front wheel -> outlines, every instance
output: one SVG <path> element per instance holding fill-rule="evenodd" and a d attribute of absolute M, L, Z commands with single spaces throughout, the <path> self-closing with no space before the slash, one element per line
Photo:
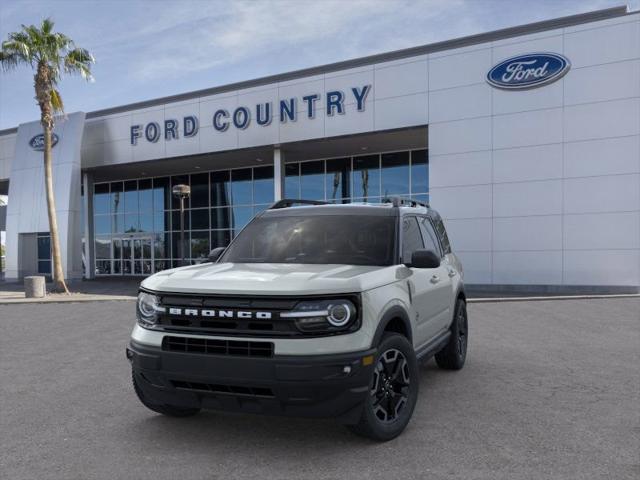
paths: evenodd
<path fill-rule="evenodd" d="M 440 368 L 448 370 L 459 370 L 463 368 L 466 359 L 468 339 L 468 323 L 466 305 L 464 300 L 458 299 L 456 303 L 455 315 L 450 329 L 451 335 L 447 345 L 439 352 L 435 356 L 436 363 Z"/>
<path fill-rule="evenodd" d="M 362 414 L 358 423 L 348 427 L 356 434 L 378 441 L 388 441 L 398 436 L 405 428 L 410 420 L 418 397 L 419 383 L 417 362 L 413 348 L 409 341 L 404 336 L 397 334 L 386 334 L 383 339 L 378 349 L 375 366 L 370 384 L 369 394 L 364 402 Z"/>

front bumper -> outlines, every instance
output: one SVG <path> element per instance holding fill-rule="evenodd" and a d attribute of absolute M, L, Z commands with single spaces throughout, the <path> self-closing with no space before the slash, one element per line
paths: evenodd
<path fill-rule="evenodd" d="M 355 423 L 359 419 L 362 405 L 368 393 L 373 367 L 373 361 L 364 366 L 363 358 L 375 355 L 375 349 L 353 353 L 330 355 L 278 355 L 268 358 L 186 353 L 167 351 L 132 340 L 127 349 L 127 357 L 131 362 L 134 375 L 146 398 L 157 404 L 169 404 L 174 406 L 304 417 L 334 417 L 346 423 Z"/>

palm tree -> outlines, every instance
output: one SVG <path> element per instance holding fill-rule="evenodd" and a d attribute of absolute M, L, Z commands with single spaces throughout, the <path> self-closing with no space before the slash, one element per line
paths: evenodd
<path fill-rule="evenodd" d="M 48 18 L 42 21 L 40 27 L 22 25 L 21 31 L 10 33 L 7 40 L 2 43 L 0 53 L 0 62 L 5 71 L 24 65 L 30 66 L 35 71 L 34 80 L 35 96 L 41 112 L 40 120 L 44 131 L 44 166 L 47 203 L 52 249 L 54 291 L 69 293 L 66 285 L 62 268 L 52 176 L 52 134 L 56 113 L 63 113 L 63 103 L 57 87 L 63 74 L 78 74 L 87 80 L 92 80 L 90 67 L 94 62 L 93 56 L 85 49 L 76 47 L 75 43 L 68 36 L 53 31 L 54 23 Z"/>

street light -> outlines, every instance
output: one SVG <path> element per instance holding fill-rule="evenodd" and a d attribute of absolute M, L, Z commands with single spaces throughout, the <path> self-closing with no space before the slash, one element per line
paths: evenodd
<path fill-rule="evenodd" d="M 184 226 L 184 205 L 185 199 L 189 198 L 190 194 L 190 188 L 188 185 L 181 184 L 173 186 L 172 191 L 173 195 L 180 200 L 180 237 L 179 254 L 181 259 L 180 266 L 185 266 L 185 259 L 184 250 L 185 242 L 184 233 L 185 235 Z"/>

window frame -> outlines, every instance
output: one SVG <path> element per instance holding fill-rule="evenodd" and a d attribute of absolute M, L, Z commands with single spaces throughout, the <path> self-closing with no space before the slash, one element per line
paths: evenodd
<path fill-rule="evenodd" d="M 420 215 L 414 214 L 406 214 L 404 215 L 399 215 L 399 222 L 398 229 L 400 233 L 399 256 L 400 264 L 407 265 L 404 261 L 404 233 L 403 222 L 407 219 L 413 218 L 416 223 L 418 234 L 420 238 L 422 244 L 422 248 L 424 248 L 424 240 L 418 219 Z"/>

